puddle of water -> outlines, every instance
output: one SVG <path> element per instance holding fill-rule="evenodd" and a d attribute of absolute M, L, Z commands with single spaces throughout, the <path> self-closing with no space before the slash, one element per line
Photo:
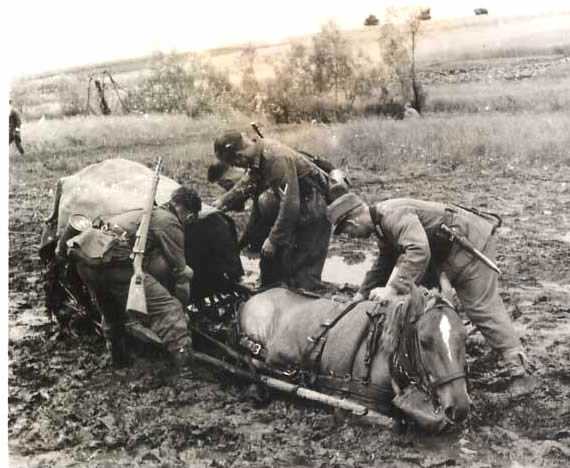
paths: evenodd
<path fill-rule="evenodd" d="M 359 262 L 349 264 L 343 256 L 330 256 L 326 261 L 323 272 L 323 280 L 338 284 L 360 285 L 366 273 L 372 266 L 375 260 L 375 256 L 369 253 L 365 253 L 363 260 Z"/>
<path fill-rule="evenodd" d="M 361 260 L 356 262 L 353 260 L 349 262 L 343 257 L 339 255 L 334 255 L 327 258 L 322 275 L 322 280 L 340 285 L 347 284 L 356 286 L 360 285 L 366 273 L 371 267 L 375 260 L 375 255 L 368 253 L 364 253 Z M 242 262 L 245 272 L 244 279 L 246 283 L 255 283 L 259 274 L 259 259 L 242 256 Z"/>

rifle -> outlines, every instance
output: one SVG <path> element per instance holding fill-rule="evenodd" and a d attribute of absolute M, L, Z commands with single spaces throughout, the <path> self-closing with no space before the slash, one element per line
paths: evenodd
<path fill-rule="evenodd" d="M 144 287 L 144 272 L 142 268 L 145 250 L 151 218 L 162 166 L 162 159 L 160 156 L 155 167 L 151 188 L 146 199 L 140 225 L 137 230 L 136 237 L 131 256 L 133 260 L 133 266 L 134 272 L 130 284 L 126 308 L 127 312 L 132 312 L 144 315 L 148 315 Z"/>
<path fill-rule="evenodd" d="M 457 242 L 462 248 L 466 250 L 472 254 L 490 268 L 499 274 L 501 274 L 501 272 L 497 265 L 472 245 L 472 243 L 464 236 L 458 233 L 455 229 L 451 228 L 444 224 L 441 224 L 441 229 L 448 235 L 451 242 Z"/>

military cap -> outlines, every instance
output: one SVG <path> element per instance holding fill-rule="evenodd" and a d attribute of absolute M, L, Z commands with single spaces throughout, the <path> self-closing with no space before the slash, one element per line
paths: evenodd
<path fill-rule="evenodd" d="M 214 146 L 215 155 L 220 160 L 224 161 L 226 157 L 231 157 L 236 154 L 237 151 L 244 149 L 245 145 L 242 134 L 236 130 L 230 130 L 225 132 L 220 136 L 215 139 Z"/>
<path fill-rule="evenodd" d="M 334 227 L 334 233 L 335 235 L 340 233 L 344 222 L 352 211 L 360 207 L 365 205 L 364 201 L 354 193 L 350 192 L 339 197 L 327 207 L 327 218 Z"/>

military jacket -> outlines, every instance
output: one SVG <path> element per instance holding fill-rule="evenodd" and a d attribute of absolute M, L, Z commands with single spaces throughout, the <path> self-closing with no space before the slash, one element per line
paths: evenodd
<path fill-rule="evenodd" d="M 250 166 L 248 174 L 241 180 L 228 192 L 221 198 L 221 208 L 227 207 L 236 202 L 236 199 L 243 198 L 257 197 L 267 189 L 271 189 L 280 199 L 278 214 L 269 234 L 270 241 L 277 245 L 288 244 L 299 220 L 301 199 L 299 187 L 299 179 L 313 173 L 315 169 L 302 155 L 293 149 L 275 140 L 267 138 L 257 141 L 254 149 L 256 154 L 255 162 Z"/>
<path fill-rule="evenodd" d="M 473 261 L 478 261 L 474 256 L 455 243 L 451 243 L 448 236 L 439 227 L 444 224 L 467 237 L 477 250 L 483 250 L 493 232 L 494 225 L 486 219 L 471 212 L 455 206 L 450 206 L 440 203 L 401 198 L 383 201 L 371 207 L 371 215 L 378 233 L 379 255 L 373 267 L 367 273 L 360 289 L 360 293 L 367 294 L 375 287 L 388 284 L 400 292 L 407 292 L 411 283 L 419 283 L 426 272 L 431 261 L 441 270 L 446 272 L 451 279 L 457 277 L 466 266 Z"/>
<path fill-rule="evenodd" d="M 163 207 L 155 207 L 152 213 L 145 252 L 145 265 L 151 274 L 162 277 L 166 275 L 176 277 L 184 271 L 186 265 L 184 243 L 184 229 L 176 214 Z M 120 234 L 123 229 L 131 247 L 134 243 L 136 232 L 141 220 L 142 212 L 138 209 L 114 216 L 108 220 L 109 228 Z"/>

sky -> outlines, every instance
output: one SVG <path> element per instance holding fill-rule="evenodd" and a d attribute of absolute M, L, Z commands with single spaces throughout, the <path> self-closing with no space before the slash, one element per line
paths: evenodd
<path fill-rule="evenodd" d="M 533 14 L 550 11 L 570 10 L 569 0 L 538 0 L 534 1 L 506 0 L 430 0 L 330 0 L 326 1 L 294 0 L 244 0 L 240 1 L 214 0 L 162 0 L 158 1 L 132 0 L 97 0 L 93 3 L 82 0 L 18 0 L 2 2 L 1 10 L 3 21 L 8 24 L 3 27 L 4 46 L 9 45 L 5 53 L 8 58 L 7 70 L 10 80 L 22 75 L 54 70 L 66 67 L 141 56 L 160 51 L 197 51 L 220 46 L 252 42 L 274 42 L 289 37 L 317 32 L 324 23 L 333 19 L 342 30 L 361 27 L 366 16 L 373 14 L 380 16 L 387 6 L 400 6 L 419 5 L 430 6 L 433 19 L 457 16 L 473 16 L 473 8 L 487 7 L 490 14 L 496 16 Z"/>

